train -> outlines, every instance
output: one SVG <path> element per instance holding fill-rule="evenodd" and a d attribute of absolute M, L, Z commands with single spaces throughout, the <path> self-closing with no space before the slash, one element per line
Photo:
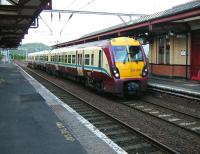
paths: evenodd
<path fill-rule="evenodd" d="M 28 56 L 28 67 L 38 68 L 56 76 L 62 76 L 74 79 L 83 83 L 88 86 L 93 88 L 100 92 L 104 92 L 113 93 L 121 96 L 130 95 L 135 95 L 139 96 L 147 89 L 148 75 L 148 68 L 147 59 L 144 51 L 140 42 L 132 38 L 128 37 L 118 37 L 104 40 L 87 43 L 65 47 L 49 50 L 39 52 L 29 53 Z"/>

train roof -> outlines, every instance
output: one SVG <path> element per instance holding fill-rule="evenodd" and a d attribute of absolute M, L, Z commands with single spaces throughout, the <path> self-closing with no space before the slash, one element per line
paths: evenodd
<path fill-rule="evenodd" d="M 64 53 L 76 50 L 76 51 L 83 50 L 98 50 L 96 49 L 100 50 L 102 48 L 97 46 L 82 47 L 78 47 L 80 48 L 73 46 L 75 47 L 65 48 L 67 47 L 55 49 L 51 51 L 51 54 L 56 53 L 54 54 L 60 53 Z"/>
<path fill-rule="evenodd" d="M 28 56 L 32 56 L 39 55 L 47 54 L 51 51 L 49 50 L 46 50 L 37 52 L 29 53 Z"/>
<path fill-rule="evenodd" d="M 133 41 L 135 45 L 139 45 L 140 44 L 139 41 L 129 37 L 117 37 L 115 38 L 107 39 L 103 40 L 95 41 L 81 44 L 69 46 L 67 47 L 63 47 L 66 48 L 72 49 L 76 48 L 77 49 L 89 47 L 93 46 L 100 47 L 110 44 L 115 40 L 118 42 L 122 42 L 124 39 L 127 43 L 127 40 L 129 40 L 128 43 L 131 39 L 133 44 Z M 61 48 L 56 48 L 59 49 Z"/>
<path fill-rule="evenodd" d="M 82 50 L 101 50 L 102 47 L 109 44 L 112 45 L 123 45 L 132 44 L 137 46 L 140 45 L 139 41 L 136 40 L 132 38 L 126 37 L 116 37 L 118 38 L 114 38 L 105 40 L 98 41 L 87 43 L 82 44 L 78 45 L 71 46 L 67 47 L 58 48 L 51 50 L 47 50 L 33 53 L 27 54 L 30 56 L 38 55 L 42 55 L 51 53 L 52 54 L 63 53 L 72 51 L 77 50 L 77 51 Z"/>

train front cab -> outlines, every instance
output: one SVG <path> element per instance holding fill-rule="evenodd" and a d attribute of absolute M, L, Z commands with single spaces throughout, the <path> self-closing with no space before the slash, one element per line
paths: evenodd
<path fill-rule="evenodd" d="M 118 39 L 113 39 L 111 42 L 113 57 L 114 63 L 114 67 L 112 68 L 112 72 L 114 77 L 115 83 L 114 91 L 117 93 L 131 94 L 135 94 L 140 95 L 141 92 L 146 90 L 147 86 L 147 79 L 148 73 L 145 54 L 139 42 L 133 39 L 129 38 L 116 38 Z"/>

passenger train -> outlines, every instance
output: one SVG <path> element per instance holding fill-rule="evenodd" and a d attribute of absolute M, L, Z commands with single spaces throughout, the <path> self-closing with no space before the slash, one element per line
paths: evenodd
<path fill-rule="evenodd" d="M 128 37 L 119 37 L 101 41 L 97 41 L 90 43 L 86 43 L 62 48 L 54 49 L 50 51 L 44 51 L 32 53 L 28 54 L 28 66 L 34 68 L 39 68 L 55 75 L 62 75 L 84 82 L 88 86 L 92 87 L 100 91 L 118 94 L 123 96 L 133 94 L 139 95 L 147 89 L 148 69 L 146 57 L 142 47 L 138 41 Z"/>

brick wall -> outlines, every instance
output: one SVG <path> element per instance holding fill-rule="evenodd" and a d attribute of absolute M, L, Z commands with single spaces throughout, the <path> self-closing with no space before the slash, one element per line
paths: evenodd
<path fill-rule="evenodd" d="M 150 64 L 150 73 L 156 75 L 170 77 L 177 77 L 186 78 L 186 66 L 184 65 L 164 65 L 154 64 Z M 190 78 L 189 75 L 189 66 L 188 69 L 188 78 Z"/>

